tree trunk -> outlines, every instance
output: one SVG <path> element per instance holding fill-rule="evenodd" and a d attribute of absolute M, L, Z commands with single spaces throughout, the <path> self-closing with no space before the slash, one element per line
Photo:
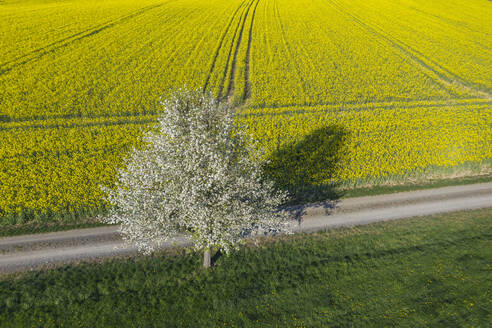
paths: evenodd
<path fill-rule="evenodd" d="M 204 255 L 203 267 L 206 268 L 210 268 L 211 264 L 211 252 L 210 248 L 205 250 Z"/>

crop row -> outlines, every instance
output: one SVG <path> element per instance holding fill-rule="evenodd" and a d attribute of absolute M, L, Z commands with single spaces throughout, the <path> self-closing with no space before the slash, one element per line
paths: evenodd
<path fill-rule="evenodd" d="M 420 5 L 420 11 L 414 9 L 405 1 L 374 0 L 362 2 L 312 0 L 309 4 L 291 0 L 215 0 L 207 3 L 197 0 L 165 1 L 106 0 L 102 1 L 79 0 L 68 3 L 5 3 L 0 14 L 0 120 L 8 120 L 73 116 L 85 117 L 117 115 L 121 113 L 146 114 L 155 112 L 160 98 L 171 90 L 185 85 L 190 88 L 205 87 L 216 95 L 247 107 L 266 107 L 380 102 L 441 101 L 457 99 L 490 98 L 491 78 L 490 34 L 477 5 L 469 6 L 463 13 L 444 10 L 443 17 L 435 17 L 438 9 L 445 6 L 443 1 Z"/>
<path fill-rule="evenodd" d="M 156 4 L 156 1 L 150 1 L 140 2 L 132 0 L 103 0 L 97 1 L 97 6 L 94 5 L 94 1 L 87 0 L 61 4 L 53 1 L 13 1 L 7 0 L 2 3 L 0 26 L 0 71 L 4 68 L 34 57 L 57 46 L 72 42 L 78 38 L 97 31 L 106 26 L 120 22 L 126 18 L 140 13 L 144 9 Z"/>
<path fill-rule="evenodd" d="M 460 0 L 445 1 L 405 0 L 401 1 L 383 0 L 357 1 L 347 0 L 335 0 L 330 3 L 335 3 L 353 18 L 363 20 L 366 28 L 386 39 L 396 47 L 410 55 L 422 65 L 434 70 L 444 80 L 452 84 L 457 88 L 466 89 L 470 92 L 491 98 L 492 93 L 492 51 L 491 45 L 492 26 L 489 21 L 492 14 L 492 6 L 479 0 L 464 1 Z"/>
<path fill-rule="evenodd" d="M 191 88 L 203 86 L 210 73 L 211 62 L 220 36 L 240 1 L 215 0 L 211 5 L 198 0 L 133 2 L 132 11 L 125 10 L 116 23 L 111 23 L 112 16 L 108 14 L 107 24 L 101 24 L 99 20 L 89 23 L 92 11 L 84 9 L 77 13 L 81 18 L 77 27 L 81 34 L 74 33 L 74 27 L 58 15 L 54 15 L 52 25 L 58 25 L 60 30 L 67 29 L 75 36 L 64 41 L 64 34 L 59 36 L 59 42 L 42 41 L 47 44 L 45 48 L 28 56 L 29 60 L 16 61 L 16 56 L 9 52 L 0 57 L 0 63 L 13 61 L 15 65 L 9 64 L 0 68 L 0 119 L 7 120 L 69 116 L 89 117 L 117 115 L 121 113 L 145 114 L 155 112 L 161 96 L 165 96 L 170 90 L 184 86 Z M 23 30 L 34 40 L 43 40 L 46 33 L 43 27 L 38 30 L 29 28 L 39 22 L 44 23 L 44 17 L 61 10 L 53 4 L 42 11 L 31 11 L 31 22 L 20 21 L 18 25 L 4 26 L 3 33 L 8 34 L 12 31 Z M 93 12 L 98 12 L 98 1 L 89 1 Z M 66 4 L 76 11 L 78 2 Z M 0 11 L 0 22 L 8 14 Z M 15 12 L 10 14 L 12 21 L 16 17 Z M 218 67 L 222 73 L 225 67 Z M 103 27 L 91 29 L 95 25 Z M 118 2 L 111 5 L 118 7 Z M 211 80 L 213 86 L 217 81 Z"/>
<path fill-rule="evenodd" d="M 255 106 L 271 106 L 331 103 L 397 101 L 426 100 L 440 100 L 456 98 L 479 97 L 476 93 L 466 89 L 456 87 L 453 83 L 443 80 L 441 76 L 398 47 L 385 34 L 377 33 L 355 17 L 347 13 L 344 6 L 335 6 L 333 1 L 314 0 L 308 3 L 288 0 L 267 0 L 261 2 L 255 17 L 251 75 L 252 95 L 249 104 Z M 471 50 L 466 46 L 473 42 L 468 38 L 461 38 L 461 53 L 474 54 L 476 49 Z M 414 13 L 409 9 L 406 14 L 413 18 Z M 379 13 L 384 6 L 373 9 Z M 399 24 L 393 21 L 387 28 Z M 477 65 L 477 69 L 486 68 Z"/>

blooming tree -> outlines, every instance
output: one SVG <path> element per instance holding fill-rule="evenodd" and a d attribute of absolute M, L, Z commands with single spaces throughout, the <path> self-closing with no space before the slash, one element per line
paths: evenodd
<path fill-rule="evenodd" d="M 220 103 L 209 94 L 201 91 L 184 91 L 175 92 L 169 99 L 162 102 L 164 110 L 158 121 L 157 128 L 145 134 L 144 147 L 132 151 L 123 168 L 119 170 L 115 189 L 104 188 L 107 195 L 106 200 L 113 205 L 109 215 L 103 218 L 106 223 L 119 224 L 124 239 L 146 253 L 153 251 L 163 242 L 179 234 L 191 237 L 194 249 L 204 251 L 204 267 L 210 267 L 211 248 L 217 248 L 227 252 L 239 246 L 245 236 L 253 236 L 260 233 L 288 231 L 287 213 L 278 207 L 287 199 L 285 193 L 274 190 L 273 183 L 266 180 L 262 173 L 263 157 L 253 140 L 235 123 L 232 112 L 226 104 Z"/>

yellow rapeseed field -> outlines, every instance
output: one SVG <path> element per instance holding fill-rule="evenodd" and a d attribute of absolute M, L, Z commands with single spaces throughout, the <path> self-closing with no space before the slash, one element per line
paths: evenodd
<path fill-rule="evenodd" d="M 431 176 L 448 168 L 467 174 L 492 171 L 492 4 L 486 0 L 209 0 L 2 0 L 0 4 L 0 225 L 44 220 L 49 221 L 92 215 L 105 207 L 99 185 L 112 185 L 116 171 L 130 148 L 139 146 L 143 130 L 150 128 L 161 110 L 160 99 L 174 89 L 184 86 L 209 90 L 216 96 L 237 106 L 238 118 L 266 150 L 266 155 L 271 161 L 267 171 L 282 186 L 289 188 L 300 183 L 316 185 L 331 184 L 344 188 L 404 181 Z"/>

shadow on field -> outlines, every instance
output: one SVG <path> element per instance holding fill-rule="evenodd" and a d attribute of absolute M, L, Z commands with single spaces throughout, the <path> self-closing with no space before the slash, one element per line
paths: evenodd
<path fill-rule="evenodd" d="M 302 204 L 323 201 L 319 205 L 327 208 L 327 210 L 332 209 L 341 195 L 336 189 L 337 184 L 325 182 L 335 177 L 346 154 L 345 148 L 350 134 L 343 126 L 331 125 L 318 129 L 299 140 L 287 143 L 279 147 L 269 158 L 270 162 L 265 168 L 265 172 L 274 182 L 277 188 L 287 190 L 292 198 L 287 205 L 294 205 L 300 216 L 303 208 Z"/>

